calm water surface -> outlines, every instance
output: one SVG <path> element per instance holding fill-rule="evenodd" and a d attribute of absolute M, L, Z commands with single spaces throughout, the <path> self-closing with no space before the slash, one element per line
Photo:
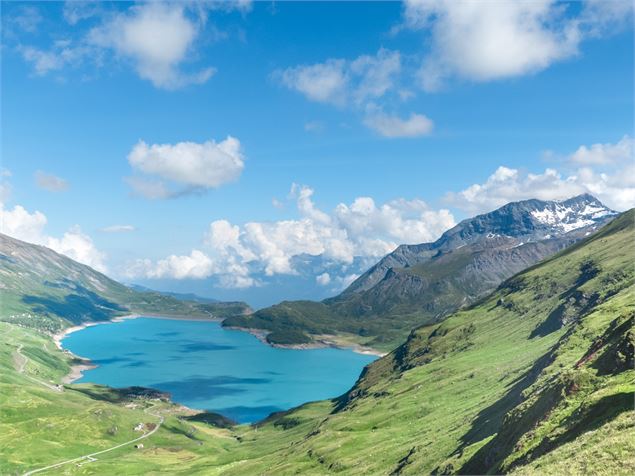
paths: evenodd
<path fill-rule="evenodd" d="M 190 407 L 217 412 L 240 422 L 252 422 L 263 418 L 272 412 L 287 409 L 309 401 L 330 398 L 343 394 L 352 386 L 364 366 L 376 358 L 349 351 L 329 348 L 306 350 L 280 349 L 265 345 L 248 333 L 223 329 L 219 323 L 148 318 L 140 318 L 121 322 L 90 327 L 71 334 L 62 341 L 63 347 L 78 355 L 91 359 L 98 367 L 85 373 L 78 382 L 92 382 L 116 387 L 139 386 L 151 387 L 169 392 L 175 401 Z"/>

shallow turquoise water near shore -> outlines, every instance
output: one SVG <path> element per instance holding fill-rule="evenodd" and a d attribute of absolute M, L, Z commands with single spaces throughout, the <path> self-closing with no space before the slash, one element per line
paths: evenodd
<path fill-rule="evenodd" d="M 89 327 L 68 335 L 62 342 L 63 347 L 78 355 L 91 359 L 98 367 L 86 372 L 78 382 L 92 382 L 116 387 L 139 386 L 151 387 L 172 393 L 173 400 L 193 408 L 215 411 L 242 423 L 260 420 L 272 412 L 288 409 L 306 402 L 339 396 L 351 387 L 365 365 L 377 358 L 345 350 L 328 348 L 304 350 L 274 348 L 264 344 L 248 333 L 223 329 L 218 322 L 191 321 L 149 318 L 138 318 L 109 324 Z"/>

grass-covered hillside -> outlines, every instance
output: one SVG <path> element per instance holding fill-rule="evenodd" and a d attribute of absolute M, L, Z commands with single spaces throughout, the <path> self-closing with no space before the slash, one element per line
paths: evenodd
<path fill-rule="evenodd" d="M 124 448 L 102 455 L 88 465 L 65 465 L 63 473 L 74 474 L 341 474 L 345 475 L 518 473 L 523 474 L 631 474 L 635 469 L 634 353 L 635 281 L 633 246 L 635 212 L 631 211 L 619 217 L 597 234 L 504 282 L 493 294 L 437 324 L 416 329 L 400 347 L 368 367 L 352 390 L 337 400 L 312 403 L 272 417 L 258 425 L 222 429 L 202 422 L 203 418 L 178 420 L 178 426 L 147 438 L 143 449 Z M 58 410 L 28 403 L 29 411 L 39 411 L 38 418 L 16 412 L 10 427 L 27 428 L 23 435 L 29 435 L 33 424 L 38 430 L 37 438 L 51 438 L 58 429 L 49 426 L 47 412 Z M 35 459 L 31 445 L 10 446 L 12 468 L 24 463 L 21 453 Z M 37 454 L 38 461 L 59 459 L 61 450 L 45 445 Z M 30 401 L 32 390 L 27 389 L 17 402 Z M 30 347 L 34 349 L 46 344 L 38 340 Z"/>
<path fill-rule="evenodd" d="M 205 303 L 185 301 L 156 292 L 142 292 L 134 290 L 115 281 L 87 266 L 78 263 L 45 247 L 31 244 L 0 234 L 0 320 L 51 332 L 87 321 L 100 321 L 131 313 L 223 318 L 248 312 L 248 306 L 243 303 Z"/>

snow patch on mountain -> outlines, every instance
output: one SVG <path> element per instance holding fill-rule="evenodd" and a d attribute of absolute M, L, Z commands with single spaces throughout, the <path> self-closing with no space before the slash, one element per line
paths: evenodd
<path fill-rule="evenodd" d="M 589 203 L 580 203 L 572 200 L 564 202 L 548 202 L 548 206 L 540 210 L 531 211 L 531 215 L 539 222 L 546 225 L 558 228 L 565 233 L 593 224 L 604 217 L 616 214 L 617 213 L 605 207 L 597 201 Z M 579 197 L 584 200 L 587 197 Z"/>

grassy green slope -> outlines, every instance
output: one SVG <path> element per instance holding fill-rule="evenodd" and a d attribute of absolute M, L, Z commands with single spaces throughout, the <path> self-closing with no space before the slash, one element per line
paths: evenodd
<path fill-rule="evenodd" d="M 635 274 L 632 248 L 634 211 L 622 215 L 599 233 L 505 282 L 490 296 L 438 324 L 414 330 L 405 344 L 367 368 L 353 390 L 336 401 L 312 403 L 270 419 L 255 427 L 243 426 L 231 430 L 235 439 L 218 446 L 169 452 L 159 448 L 102 459 L 77 472 L 101 474 L 135 474 L 168 471 L 178 474 L 395 474 L 494 473 L 507 472 L 559 474 L 566 470 L 603 474 L 630 474 L 635 467 L 635 446 L 632 439 L 635 380 L 632 324 L 635 313 Z M 598 458 L 599 447 L 607 451 Z"/>
<path fill-rule="evenodd" d="M 23 242 L 0 234 L 0 320 L 51 332 L 56 332 L 71 325 L 89 321 L 102 321 L 126 314 L 135 313 L 200 317 L 225 317 L 244 314 L 250 310 L 245 303 L 201 303 L 184 301 L 156 292 L 142 292 L 136 291 L 113 280 L 89 267 L 76 262 L 47 248 Z"/>

